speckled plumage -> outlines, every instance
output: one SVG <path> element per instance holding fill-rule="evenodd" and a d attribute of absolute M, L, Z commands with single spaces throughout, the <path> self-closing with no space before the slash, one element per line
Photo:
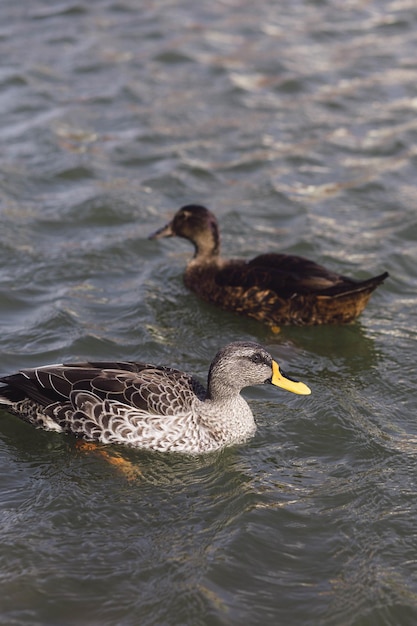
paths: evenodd
<path fill-rule="evenodd" d="M 216 218 L 207 208 L 197 205 L 188 205 L 180 209 L 168 224 L 154 233 L 150 238 L 178 236 L 189 240 L 195 246 L 195 255 L 188 264 L 184 276 L 185 285 L 204 300 L 227 310 L 251 317 L 270 325 L 308 325 L 349 323 L 358 317 L 367 304 L 371 294 L 388 276 L 387 272 L 361 282 L 332 272 L 310 260 L 299 256 L 269 253 L 260 255 L 249 261 L 238 259 L 224 260 L 220 255 L 220 237 Z"/>
<path fill-rule="evenodd" d="M 4 386 L 0 388 L 0 407 L 40 428 L 70 433 L 88 440 L 106 443 L 120 443 L 147 449 L 193 453 L 207 452 L 245 441 L 256 429 L 251 409 L 239 392 L 246 386 L 270 382 L 296 393 L 306 394 L 311 393 L 306 386 L 285 377 L 268 352 L 258 344 L 250 342 L 235 342 L 219 350 L 210 367 L 207 390 L 192 376 L 172 368 L 133 362 L 95 362 L 55 365 L 26 370 L 0 379 Z"/>

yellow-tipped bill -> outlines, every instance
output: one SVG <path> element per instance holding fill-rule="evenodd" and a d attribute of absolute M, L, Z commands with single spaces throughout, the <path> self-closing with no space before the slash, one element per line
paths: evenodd
<path fill-rule="evenodd" d="M 271 382 L 275 385 L 291 392 L 301 395 L 310 395 L 311 391 L 307 385 L 301 382 L 296 381 L 284 376 L 276 362 L 272 360 L 272 366 L 273 374 Z"/>

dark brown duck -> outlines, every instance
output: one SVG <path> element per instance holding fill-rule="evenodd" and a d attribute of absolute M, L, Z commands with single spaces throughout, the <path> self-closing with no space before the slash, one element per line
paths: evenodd
<path fill-rule="evenodd" d="M 168 224 L 151 235 L 150 239 L 177 236 L 187 239 L 194 245 L 195 253 L 185 270 L 184 281 L 186 286 L 204 300 L 229 311 L 248 316 L 270 325 L 308 325 L 349 323 L 359 316 L 367 304 L 371 294 L 388 276 L 387 272 L 366 280 L 358 281 L 330 271 L 311 260 L 298 256 L 272 253 L 260 255 L 249 261 L 241 259 L 223 259 L 220 255 L 220 236 L 216 218 L 207 208 L 197 205 L 188 205 L 181 208 Z"/>

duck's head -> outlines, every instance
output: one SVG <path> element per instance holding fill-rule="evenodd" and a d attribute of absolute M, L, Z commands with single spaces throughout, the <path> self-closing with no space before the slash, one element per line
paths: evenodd
<path fill-rule="evenodd" d="M 156 239 L 175 236 L 181 237 L 189 240 L 194 244 L 196 256 L 216 256 L 219 252 L 220 240 L 217 221 L 215 216 L 206 207 L 198 205 L 187 205 L 179 209 L 170 222 L 149 236 L 149 239 Z"/>
<path fill-rule="evenodd" d="M 214 358 L 209 371 L 208 382 L 208 397 L 221 396 L 227 397 L 233 391 L 239 393 L 244 387 L 268 383 L 297 394 L 304 395 L 312 394 L 310 388 L 303 383 L 295 380 L 283 373 L 278 364 L 262 346 L 253 342 L 234 342 L 221 349 Z"/>

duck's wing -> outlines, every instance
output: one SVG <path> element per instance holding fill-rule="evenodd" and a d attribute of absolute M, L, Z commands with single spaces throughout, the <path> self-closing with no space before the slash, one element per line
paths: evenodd
<path fill-rule="evenodd" d="M 354 289 L 366 283 L 375 281 L 375 287 L 387 277 L 387 273 L 366 281 L 357 281 L 330 271 L 315 262 L 300 256 L 279 254 L 264 254 L 256 257 L 248 262 L 231 262 L 220 269 L 216 276 L 216 283 L 221 286 L 239 286 L 247 289 L 254 287 L 261 289 L 269 289 L 284 297 L 290 297 L 294 294 L 313 294 L 333 295 L 350 289 Z"/>
<path fill-rule="evenodd" d="M 141 412 L 163 416 L 185 411 L 197 397 L 202 400 L 205 396 L 205 390 L 198 380 L 183 372 L 171 368 L 154 366 L 143 363 L 129 362 L 95 362 L 91 363 L 69 364 L 43 367 L 27 370 L 0 379 L 5 385 L 0 391 L 0 395 L 14 403 L 28 398 L 42 407 L 59 404 L 68 404 L 77 392 L 92 393 L 97 399 L 114 401 L 133 408 Z"/>

